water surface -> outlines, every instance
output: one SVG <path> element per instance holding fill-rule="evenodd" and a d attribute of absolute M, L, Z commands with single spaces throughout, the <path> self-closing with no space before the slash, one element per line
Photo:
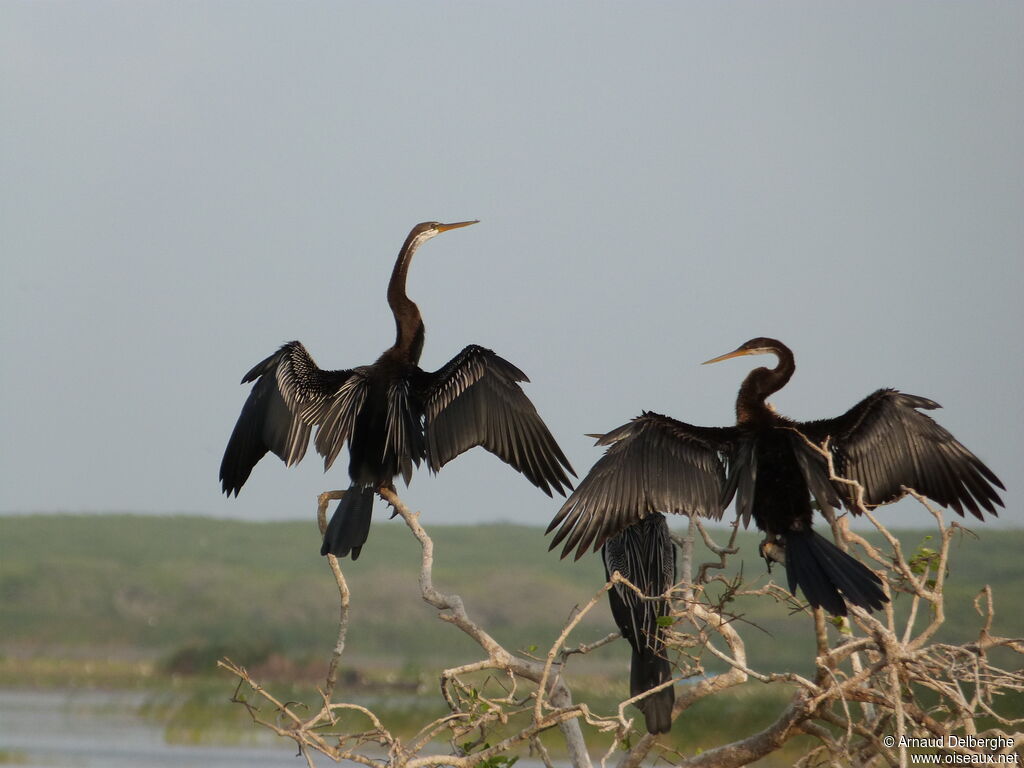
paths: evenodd
<path fill-rule="evenodd" d="M 307 765 L 304 759 L 297 757 L 295 747 L 269 733 L 267 746 L 200 746 L 167 744 L 162 727 L 139 717 L 138 709 L 145 699 L 145 694 L 118 692 L 0 690 L 0 760 L 42 768 L 242 768 L 275 768 Z"/>

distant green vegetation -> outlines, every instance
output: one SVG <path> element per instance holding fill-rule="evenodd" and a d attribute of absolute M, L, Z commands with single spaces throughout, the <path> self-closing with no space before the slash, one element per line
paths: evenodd
<path fill-rule="evenodd" d="M 0 562 L 0 651 L 57 654 L 169 658 L 180 653 L 198 660 L 205 648 L 214 659 L 222 651 L 252 662 L 277 653 L 299 662 L 324 656 L 334 644 L 338 614 L 337 589 L 319 546 L 315 525 L 299 523 L 241 523 L 206 518 L 114 515 L 5 517 Z M 575 567 L 546 552 L 540 531 L 515 526 L 435 527 L 435 579 L 440 588 L 461 593 L 474 616 L 512 648 L 549 641 L 577 601 L 589 599 L 605 580 L 596 557 Z M 348 657 L 399 669 L 452 662 L 479 651 L 460 633 L 434 618 L 434 611 L 421 601 L 418 589 L 419 547 L 404 525 L 377 522 L 360 561 L 342 561 L 352 594 Z M 590 636 L 609 629 L 608 619 L 597 611 L 589 622 Z"/>
<path fill-rule="evenodd" d="M 159 660 L 181 673 L 209 671 L 222 654 L 246 664 L 286 659 L 292 672 L 323 663 L 334 642 L 338 609 L 336 588 L 325 560 L 318 555 L 319 537 L 313 523 L 246 523 L 198 517 L 158 517 L 122 515 L 4 517 L 0 566 L 0 653 L 15 657 Z M 430 526 L 435 543 L 435 582 L 441 589 L 461 593 L 472 616 L 511 649 L 547 648 L 575 606 L 587 602 L 604 581 L 600 558 L 592 554 L 573 564 L 548 551 L 541 530 L 511 525 Z M 477 657 L 479 650 L 420 600 L 418 589 L 419 547 L 403 524 L 376 522 L 361 560 L 342 562 L 353 595 L 346 658 L 353 674 L 417 677 L 442 665 Z M 985 583 L 995 588 L 998 634 L 1024 636 L 1024 612 L 1019 610 L 1024 589 L 1024 531 L 978 527 L 977 538 L 965 535 L 954 542 L 947 593 L 947 620 L 941 638 L 975 638 L 978 624 L 971 599 Z M 813 644 L 810 621 L 766 600 L 738 601 L 729 605 L 749 627 L 743 631 L 752 665 L 764 670 L 810 669 Z M 732 558 L 728 578 L 742 567 L 747 584 L 761 585 L 769 578 L 757 551 L 758 533 L 746 532 L 740 535 L 741 555 Z M 589 642 L 615 629 L 603 605 L 587 617 L 570 641 Z M 612 644 L 582 663 L 583 670 L 624 669 L 629 659 L 621 644 Z M 899 535 L 911 553 L 928 534 L 909 530 Z M 770 576 L 785 584 L 784 569 L 776 568 Z M 711 559 L 700 544 L 697 558 Z"/>

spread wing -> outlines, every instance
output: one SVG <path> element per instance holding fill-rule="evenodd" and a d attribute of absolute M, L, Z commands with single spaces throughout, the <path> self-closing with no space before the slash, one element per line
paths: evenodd
<path fill-rule="evenodd" d="M 919 409 L 932 410 L 941 407 L 931 400 L 890 389 L 880 389 L 837 418 L 797 424 L 797 428 L 810 439 L 819 443 L 829 438 L 836 474 L 859 483 L 864 487 L 866 504 L 871 507 L 896 501 L 904 495 L 903 486 L 908 487 L 963 516 L 966 511 L 982 520 L 982 509 L 997 515 L 996 507 L 1003 504 L 996 488 L 1006 490 L 998 477 L 948 431 Z M 848 486 L 839 486 L 840 494 L 850 502 L 853 497 Z"/>
<path fill-rule="evenodd" d="M 610 579 L 616 570 L 646 595 L 653 598 L 664 593 L 675 584 L 675 549 L 671 541 L 667 524 L 663 515 L 654 513 L 609 539 L 602 549 L 606 578 Z M 667 602 L 663 600 L 642 600 L 635 591 L 622 584 L 616 584 L 609 594 L 614 619 L 622 634 L 638 652 L 647 651 L 659 656 L 662 652 L 664 643 L 656 620 L 669 612 Z"/>
<path fill-rule="evenodd" d="M 592 546 L 595 551 L 611 537 L 655 512 L 689 514 L 719 518 L 731 499 L 736 484 L 726 481 L 726 471 L 730 456 L 739 442 L 739 432 L 734 427 L 718 428 L 696 427 L 659 414 L 646 412 L 627 424 L 599 437 L 597 444 L 610 446 L 552 520 L 546 532 L 559 528 L 551 543 L 552 549 L 564 540 L 563 558 L 575 547 L 577 560 Z"/>
<path fill-rule="evenodd" d="M 437 372 L 419 374 L 417 385 L 425 416 L 426 451 L 430 468 L 436 472 L 445 464 L 470 448 L 479 445 L 508 463 L 548 495 L 554 490 L 564 495 L 572 486 L 566 473 L 574 474 L 569 462 L 530 401 L 517 383 L 529 380 L 523 372 L 491 351 L 471 344 Z"/>
<path fill-rule="evenodd" d="M 311 428 L 325 413 L 329 415 L 339 396 L 359 376 L 353 370 L 327 371 L 320 369 L 300 342 L 294 341 L 284 345 L 276 352 L 253 367 L 242 379 L 242 383 L 255 382 L 231 435 L 220 468 L 220 477 L 223 491 L 229 495 L 239 493 L 256 463 L 270 450 L 290 466 L 300 461 L 306 453 Z"/>

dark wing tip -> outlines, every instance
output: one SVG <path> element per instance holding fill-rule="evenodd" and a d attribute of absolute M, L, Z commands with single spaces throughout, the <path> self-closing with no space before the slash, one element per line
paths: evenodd
<path fill-rule="evenodd" d="M 244 479 L 239 480 L 239 478 L 229 477 L 222 468 L 219 478 L 221 482 L 222 492 L 229 498 L 233 496 L 237 497 L 245 481 Z"/>

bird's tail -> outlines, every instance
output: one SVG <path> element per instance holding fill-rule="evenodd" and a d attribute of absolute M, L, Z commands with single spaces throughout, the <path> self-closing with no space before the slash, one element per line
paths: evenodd
<path fill-rule="evenodd" d="M 353 561 L 358 558 L 362 546 L 367 540 L 371 520 L 374 491 L 373 487 L 362 487 L 353 483 L 342 497 L 340 502 L 327 527 L 321 549 L 321 555 L 332 554 L 338 557 L 344 557 L 350 553 Z"/>
<path fill-rule="evenodd" d="M 630 677 L 630 697 L 638 695 L 672 679 L 672 669 L 667 659 L 661 654 L 655 652 L 643 644 L 640 652 L 634 649 L 632 655 Z M 671 714 L 674 703 L 674 691 L 671 685 L 639 701 L 636 705 L 644 715 L 647 731 L 652 734 L 666 733 L 670 731 L 672 720 Z"/>
<path fill-rule="evenodd" d="M 785 560 L 789 589 L 794 595 L 798 585 L 809 603 L 815 607 L 822 607 L 832 615 L 845 616 L 847 611 L 844 599 L 866 610 L 879 610 L 888 600 L 882 590 L 879 577 L 855 558 L 840 549 L 830 541 L 811 530 L 789 531 L 785 536 Z"/>

